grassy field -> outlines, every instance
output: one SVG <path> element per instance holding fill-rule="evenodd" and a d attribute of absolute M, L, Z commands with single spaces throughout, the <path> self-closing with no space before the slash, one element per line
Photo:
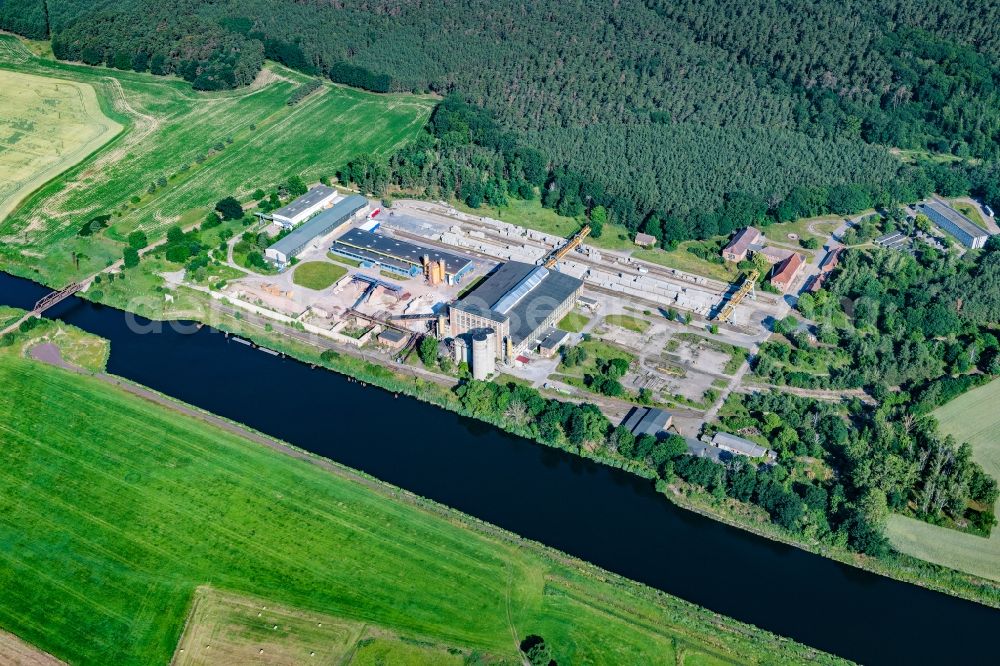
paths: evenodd
<path fill-rule="evenodd" d="M 570 311 L 558 324 L 558 328 L 573 333 L 579 333 L 589 323 L 590 319 L 581 313 L 574 311 Z"/>
<path fill-rule="evenodd" d="M 449 652 L 445 649 L 398 640 L 378 638 L 372 638 L 363 643 L 354 654 L 350 662 L 351 666 L 384 666 L 389 664 L 403 666 L 462 666 L 467 663 L 462 654 Z M 481 660 L 479 663 L 488 663 Z"/>
<path fill-rule="evenodd" d="M 827 216 L 822 216 L 814 218 L 805 218 L 789 222 L 772 224 L 761 229 L 767 238 L 775 242 L 798 247 L 798 239 L 814 238 L 822 243 L 826 238 L 842 224 L 842 218 Z M 797 239 L 791 239 L 788 235 L 796 235 Z"/>
<path fill-rule="evenodd" d="M 0 70 L 0 107 L 4 112 L 0 120 L 0 220 L 10 213 L 22 199 L 44 183 L 77 163 L 106 143 L 121 130 L 122 126 L 105 116 L 100 107 L 93 86 L 69 81 Z"/>
<path fill-rule="evenodd" d="M 891 515 L 887 532 L 894 547 L 903 552 L 916 557 L 1000 582 L 1000 529 L 995 528 L 988 539 L 897 515 Z M 995 478 L 1000 478 L 1000 437 L 996 436 L 1000 428 L 1000 381 L 996 380 L 971 391 L 938 408 L 933 414 L 938 419 L 942 433 L 953 435 L 959 441 L 969 441 L 973 450 L 972 457 L 983 467 L 984 471 Z"/>
<path fill-rule="evenodd" d="M 1 254 L 13 271 L 51 282 L 62 282 L 100 268 L 121 255 L 122 242 L 129 232 L 140 227 L 154 241 L 171 225 L 199 221 L 214 202 L 230 194 L 245 201 L 257 187 L 269 191 L 293 174 L 309 182 L 334 172 L 359 153 L 387 153 L 411 139 L 423 126 L 434 103 L 430 98 L 407 95 L 375 95 L 329 84 L 293 107 L 286 104 L 291 92 L 306 79 L 299 74 L 271 64 L 252 86 L 234 92 L 196 93 L 183 81 L 143 74 L 55 62 L 34 56 L 8 36 L 0 35 L 0 70 L 6 76 L 25 74 L 93 86 L 104 114 L 127 128 L 117 138 L 25 200 L 20 208 L 0 223 L 0 239 L 8 244 Z M 112 215 L 109 228 L 94 236 L 81 237 L 76 234 L 81 226 L 98 215 Z M 79 269 L 72 263 L 72 252 L 78 253 Z"/>
<path fill-rule="evenodd" d="M 474 209 L 469 207 L 460 201 L 452 202 L 455 208 L 472 215 L 492 218 L 516 225 L 554 235 L 568 237 L 578 231 L 582 224 L 578 219 L 558 215 L 554 210 L 543 207 L 538 200 L 523 200 L 511 198 L 509 205 L 500 208 L 484 205 Z"/>
<path fill-rule="evenodd" d="M 707 261 L 687 251 L 687 248 L 700 243 L 700 241 L 686 241 L 679 244 L 676 249 L 669 251 L 657 248 L 637 250 L 631 254 L 634 258 L 667 267 L 725 282 L 731 282 L 739 276 L 740 271 L 732 264 L 719 264 Z"/>
<path fill-rule="evenodd" d="M 204 585 L 302 611 L 379 625 L 398 633 L 516 661 L 516 637 L 536 632 L 550 642 L 560 663 L 674 663 L 678 652 L 738 662 L 805 662 L 813 651 L 724 619 L 638 585 L 603 574 L 582 564 L 482 528 L 473 529 L 445 510 L 402 498 L 375 482 L 280 453 L 127 394 L 103 382 L 12 356 L 0 356 L 0 427 L 4 444 L 0 449 L 0 626 L 39 648 L 73 663 L 151 664 L 168 662 L 175 649 L 196 588 Z M 834 660 L 820 653 L 818 662 Z"/>
<path fill-rule="evenodd" d="M 294 284 L 315 290 L 322 290 L 328 288 L 348 273 L 345 267 L 338 265 L 320 261 L 302 263 L 296 267 L 292 277 Z"/>
<path fill-rule="evenodd" d="M 629 315 L 609 315 L 604 318 L 603 322 L 608 325 L 617 326 L 638 333 L 645 333 L 651 324 L 647 320 Z"/>

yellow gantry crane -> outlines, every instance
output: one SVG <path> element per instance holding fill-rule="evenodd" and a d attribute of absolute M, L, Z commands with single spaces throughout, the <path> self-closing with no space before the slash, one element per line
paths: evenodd
<path fill-rule="evenodd" d="M 590 234 L 591 230 L 590 225 L 584 225 L 567 243 L 553 253 L 544 263 L 544 268 L 552 268 L 571 251 L 582 244 L 583 240 Z"/>
<path fill-rule="evenodd" d="M 713 318 L 714 321 L 724 321 L 731 317 L 737 305 L 753 290 L 760 275 L 759 269 L 752 269 L 746 276 L 743 282 L 734 294 L 728 300 L 723 307 Z"/>

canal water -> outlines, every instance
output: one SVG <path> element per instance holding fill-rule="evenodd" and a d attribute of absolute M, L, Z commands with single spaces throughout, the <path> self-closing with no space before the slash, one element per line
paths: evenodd
<path fill-rule="evenodd" d="M 866 572 L 733 528 L 676 507 L 655 492 L 651 482 L 505 433 L 493 427 L 414 400 L 358 384 L 336 374 L 250 348 L 206 327 L 184 335 L 165 325 L 161 333 L 135 334 L 127 320 L 148 321 L 73 297 L 46 313 L 111 341 L 109 371 L 294 444 L 686 600 L 824 650 L 868 664 L 997 664 L 994 640 L 1000 630 L 1000 611 Z M 0 272 L 0 303 L 29 309 L 48 289 Z"/>

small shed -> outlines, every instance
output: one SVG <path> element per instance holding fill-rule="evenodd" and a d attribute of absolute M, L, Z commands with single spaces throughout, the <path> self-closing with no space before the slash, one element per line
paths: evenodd
<path fill-rule="evenodd" d="M 554 356 L 558 350 L 565 342 L 569 334 L 565 331 L 554 328 L 550 328 L 543 337 L 539 343 L 538 351 L 543 357 L 550 358 Z"/>
<path fill-rule="evenodd" d="M 404 346 L 408 338 L 408 336 L 399 330 L 388 328 L 377 335 L 379 342 L 393 349 L 398 349 Z"/>
<path fill-rule="evenodd" d="M 656 238 L 649 234 L 640 232 L 636 234 L 635 240 L 635 244 L 641 247 L 648 248 L 654 246 L 656 242 Z"/>

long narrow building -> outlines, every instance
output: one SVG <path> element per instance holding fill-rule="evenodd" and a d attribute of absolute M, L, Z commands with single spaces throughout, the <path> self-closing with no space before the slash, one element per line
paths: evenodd
<path fill-rule="evenodd" d="M 327 185 L 319 185 L 312 188 L 305 194 L 297 198 L 288 204 L 273 211 L 271 217 L 274 222 L 286 228 L 294 227 L 333 202 L 338 196 L 337 191 Z"/>
<path fill-rule="evenodd" d="M 918 210 L 923 213 L 936 225 L 970 249 L 976 249 L 984 247 L 991 234 L 976 224 L 972 220 L 953 208 L 940 201 L 933 201 L 918 205 Z"/>
<path fill-rule="evenodd" d="M 469 272 L 473 269 L 473 263 L 469 258 L 355 227 L 337 238 L 330 248 L 331 252 L 360 262 L 379 266 L 380 268 L 404 277 L 413 277 L 423 271 L 428 264 L 432 264 L 441 271 L 441 277 L 450 284 L 457 283 Z"/>
<path fill-rule="evenodd" d="M 294 257 L 301 253 L 312 242 L 335 231 L 340 226 L 348 223 L 359 211 L 366 210 L 370 202 L 362 195 L 352 195 L 343 199 L 298 227 L 266 249 L 265 256 L 272 261 L 281 264 L 286 264 Z"/>

